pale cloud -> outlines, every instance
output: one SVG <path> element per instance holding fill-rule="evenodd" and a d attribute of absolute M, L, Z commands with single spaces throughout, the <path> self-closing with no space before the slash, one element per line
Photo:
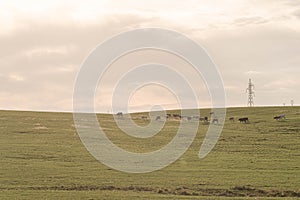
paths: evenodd
<path fill-rule="evenodd" d="M 293 12 L 294 16 L 297 16 L 295 17 L 300 18 L 300 9 L 298 9 Z"/>
<path fill-rule="evenodd" d="M 9 75 L 9 79 L 11 79 L 13 81 L 24 81 L 24 77 L 20 76 L 21 75 L 17 75 L 11 74 L 13 75 Z"/>
<path fill-rule="evenodd" d="M 268 23 L 269 21 L 270 20 L 257 16 L 256 17 L 254 16 L 252 17 L 246 17 L 238 18 L 234 20 L 234 24 L 236 24 L 238 26 L 243 26 L 251 24 L 259 24 Z"/>
<path fill-rule="evenodd" d="M 278 78 L 277 80 L 273 80 L 272 82 L 267 83 L 262 86 L 262 89 L 267 90 L 274 90 L 276 92 L 277 89 L 291 89 L 300 87 L 300 84 L 298 80 L 292 79 Z M 295 91 L 296 93 L 296 90 Z"/>
<path fill-rule="evenodd" d="M 254 71 L 250 70 L 250 71 L 245 72 L 246 74 L 251 75 L 261 74 L 263 72 L 258 71 Z"/>

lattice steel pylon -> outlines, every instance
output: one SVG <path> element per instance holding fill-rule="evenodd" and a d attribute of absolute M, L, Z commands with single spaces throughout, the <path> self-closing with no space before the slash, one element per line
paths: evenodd
<path fill-rule="evenodd" d="M 253 107 L 254 105 L 254 95 L 255 97 L 254 90 L 254 84 L 252 84 L 251 79 L 249 79 L 248 88 L 247 87 L 246 91 L 248 94 L 248 105 L 249 107 Z"/>

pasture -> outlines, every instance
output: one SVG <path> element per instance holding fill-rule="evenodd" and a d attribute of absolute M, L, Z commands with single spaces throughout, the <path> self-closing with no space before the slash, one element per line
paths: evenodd
<path fill-rule="evenodd" d="M 227 113 L 227 119 L 221 136 L 217 144 L 211 153 L 203 159 L 198 159 L 198 153 L 208 126 L 208 122 L 201 122 L 196 138 L 187 152 L 177 161 L 164 169 L 144 174 L 128 174 L 111 169 L 95 160 L 88 152 L 81 142 L 74 127 L 73 116 L 69 113 L 52 113 L 34 112 L 0 111 L 0 199 L 294 199 L 300 197 L 300 107 L 255 107 L 253 108 L 228 108 Z M 107 131 L 107 135 L 114 143 L 123 148 L 135 152 L 145 152 L 159 149 L 170 141 L 176 132 L 180 120 L 168 120 L 162 132 L 149 139 L 143 139 L 133 138 L 123 133 L 116 127 L 112 115 L 103 114 L 98 116 L 101 125 Z M 137 113 L 132 115 L 138 125 L 146 125 L 149 121 L 139 119 L 139 116 L 144 116 L 148 113 Z M 277 121 L 272 117 L 285 113 L 286 119 Z M 249 117 L 249 123 L 240 123 L 237 119 L 241 117 Z M 209 116 L 210 109 L 203 109 L 200 116 Z M 235 122 L 228 120 L 232 115 L 236 118 Z M 178 113 L 178 111 L 169 111 L 169 113 Z"/>

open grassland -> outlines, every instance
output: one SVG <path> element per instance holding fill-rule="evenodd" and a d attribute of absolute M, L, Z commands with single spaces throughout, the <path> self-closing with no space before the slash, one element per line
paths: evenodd
<path fill-rule="evenodd" d="M 203 159 L 198 159 L 198 153 L 208 127 L 208 123 L 201 122 L 196 138 L 187 152 L 176 162 L 161 170 L 144 174 L 128 174 L 111 169 L 95 160 L 88 152 L 80 141 L 75 129 L 72 114 L 66 113 L 21 112 L 11 111 L 0 111 L 0 199 L 281 199 L 292 199 L 300 197 L 300 107 L 260 107 L 256 108 L 229 108 L 226 116 L 249 117 L 250 122 L 246 124 L 235 122 L 226 121 L 222 134 L 217 144 L 211 153 Z M 128 136 L 117 128 L 111 115 L 98 115 L 99 121 L 110 139 L 119 146 L 132 152 L 147 152 L 156 150 L 167 144 L 176 133 L 180 120 L 168 120 L 162 132 L 149 139 L 141 139 Z M 137 124 L 145 125 L 149 122 L 138 118 L 145 113 L 131 115 L 136 119 Z M 287 120 L 275 121 L 272 116 L 285 113 Z M 209 116 L 210 110 L 201 110 L 201 116 Z M 170 111 L 170 113 L 178 113 L 178 111 Z"/>

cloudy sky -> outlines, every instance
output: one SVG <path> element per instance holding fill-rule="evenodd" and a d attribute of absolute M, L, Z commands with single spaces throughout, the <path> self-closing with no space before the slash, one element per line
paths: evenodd
<path fill-rule="evenodd" d="M 83 61 L 98 44 L 114 35 L 137 28 L 157 27 L 170 29 L 186 35 L 204 47 L 218 67 L 223 80 L 226 93 L 228 106 L 246 106 L 247 102 L 246 90 L 248 79 L 251 78 L 255 85 L 255 104 L 259 106 L 289 104 L 292 98 L 296 105 L 300 105 L 300 79 L 300 0 L 225 0 L 221 1 L 207 0 L 191 0 L 187 1 L 173 0 L 87 0 L 69 1 L 47 0 L 39 1 L 31 0 L 23 1 L 11 0 L 0 2 L 0 109 L 62 111 L 72 111 L 72 100 L 74 83 Z M 176 99 L 170 91 L 156 85 L 152 87 L 147 86 L 137 91 L 128 102 L 134 111 L 147 109 L 152 104 L 161 104 L 168 108 L 176 108 Z M 148 51 L 132 55 L 115 64 L 116 71 L 124 65 L 135 64 L 134 60 L 141 60 L 148 61 L 149 57 L 158 60 L 163 56 L 168 65 L 176 64 L 183 69 L 185 63 L 172 62 L 173 58 L 163 53 L 152 52 Z M 96 107 L 102 112 L 110 111 L 111 89 L 108 77 L 107 84 L 102 85 L 96 95 Z M 203 89 L 198 89 L 200 99 L 199 106 L 204 107 L 210 106 L 209 93 Z M 199 88 L 205 88 L 205 84 L 199 84 Z"/>

